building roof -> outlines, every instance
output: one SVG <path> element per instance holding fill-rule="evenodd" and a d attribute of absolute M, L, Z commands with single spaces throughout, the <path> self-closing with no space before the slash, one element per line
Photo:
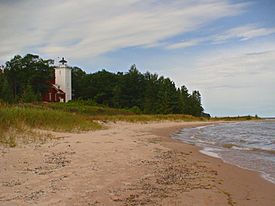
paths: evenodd
<path fill-rule="evenodd" d="M 59 93 L 64 93 L 65 95 L 65 92 L 59 88 L 59 86 L 55 84 L 52 84 L 52 88 L 54 89 Z"/>

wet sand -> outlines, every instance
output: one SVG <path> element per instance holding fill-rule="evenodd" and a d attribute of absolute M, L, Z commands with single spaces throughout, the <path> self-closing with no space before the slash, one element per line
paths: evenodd
<path fill-rule="evenodd" d="M 35 143 L 12 148 L 0 148 L 0 205 L 117 205 L 202 205 L 238 205 L 245 206 L 262 205 L 267 206 L 275 205 L 275 185 L 261 178 L 258 173 L 239 168 L 235 166 L 223 163 L 220 159 L 205 156 L 199 152 L 199 148 L 173 140 L 170 136 L 181 128 L 186 127 L 201 126 L 209 123 L 191 122 L 168 122 L 140 124 L 124 123 L 107 123 L 108 129 L 99 131 L 78 134 L 64 133 L 53 133 L 60 138 L 43 143 Z"/>

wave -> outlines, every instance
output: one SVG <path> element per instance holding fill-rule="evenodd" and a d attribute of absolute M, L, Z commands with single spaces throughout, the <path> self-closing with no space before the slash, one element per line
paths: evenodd
<path fill-rule="evenodd" d="M 226 143 L 228 144 L 223 144 L 222 147 L 225 148 L 229 149 L 244 150 L 249 151 L 262 152 L 270 154 L 275 154 L 275 150 L 263 148 L 258 148 L 252 147 L 254 148 L 248 147 L 243 147 L 239 145 L 231 143 Z"/>
<path fill-rule="evenodd" d="M 198 143 L 205 143 L 213 145 L 217 144 L 215 143 L 217 142 L 207 140 L 203 140 L 200 139 L 196 140 Z"/>
<path fill-rule="evenodd" d="M 271 154 L 275 154 L 275 150 L 262 148 L 252 148 L 252 151 L 263 152 Z"/>
<path fill-rule="evenodd" d="M 264 172 L 261 172 L 261 176 L 265 179 L 273 183 L 274 185 L 275 183 L 275 178 L 271 176 L 271 175 Z"/>
<path fill-rule="evenodd" d="M 220 156 L 216 153 L 214 152 L 216 151 L 220 151 L 220 149 L 211 148 L 207 147 L 206 147 L 201 150 L 200 151 L 201 153 L 209 156 L 217 158 L 221 158 L 221 156 Z"/>
<path fill-rule="evenodd" d="M 194 128 L 196 129 L 203 129 L 204 128 L 214 126 L 212 125 L 203 125 L 205 126 L 200 126 Z"/>
<path fill-rule="evenodd" d="M 244 150 L 248 151 L 252 149 L 247 147 L 242 147 L 238 145 L 231 143 L 226 143 L 228 144 L 223 144 L 222 146 L 223 148 L 232 149 L 240 150 Z"/>
<path fill-rule="evenodd" d="M 231 143 L 225 143 L 227 144 L 223 144 L 222 147 L 230 149 L 233 147 L 238 147 L 238 145 Z"/>

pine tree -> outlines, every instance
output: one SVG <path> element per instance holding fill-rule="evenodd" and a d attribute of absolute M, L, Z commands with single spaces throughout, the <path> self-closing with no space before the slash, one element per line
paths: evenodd
<path fill-rule="evenodd" d="M 28 103 L 38 101 L 39 99 L 39 98 L 38 94 L 36 94 L 30 84 L 28 84 L 25 88 L 23 93 L 21 97 L 21 101 L 24 102 Z"/>
<path fill-rule="evenodd" d="M 14 100 L 12 92 L 12 90 L 11 86 L 7 80 L 4 76 L 5 75 L 1 75 L 3 76 L 1 79 L 0 94 L 0 99 L 4 101 L 5 102 L 12 103 Z"/>

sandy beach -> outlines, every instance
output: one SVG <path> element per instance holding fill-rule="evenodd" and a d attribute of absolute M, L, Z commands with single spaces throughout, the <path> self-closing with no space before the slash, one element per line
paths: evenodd
<path fill-rule="evenodd" d="M 186 144 L 171 138 L 172 134 L 185 127 L 199 126 L 212 123 L 192 122 L 125 123 L 121 122 L 106 124 L 107 129 L 77 134 L 69 133 L 52 133 L 58 138 L 42 143 L 36 143 L 19 146 L 15 148 L 0 148 L 0 205 L 6 206 L 23 205 L 93 205 L 97 206 L 106 205 L 164 205 L 199 206 L 210 205 L 271 206 L 275 205 L 275 185 L 265 180 L 257 173 L 224 163 L 219 159 L 214 158 L 201 154 L 198 147 Z"/>

